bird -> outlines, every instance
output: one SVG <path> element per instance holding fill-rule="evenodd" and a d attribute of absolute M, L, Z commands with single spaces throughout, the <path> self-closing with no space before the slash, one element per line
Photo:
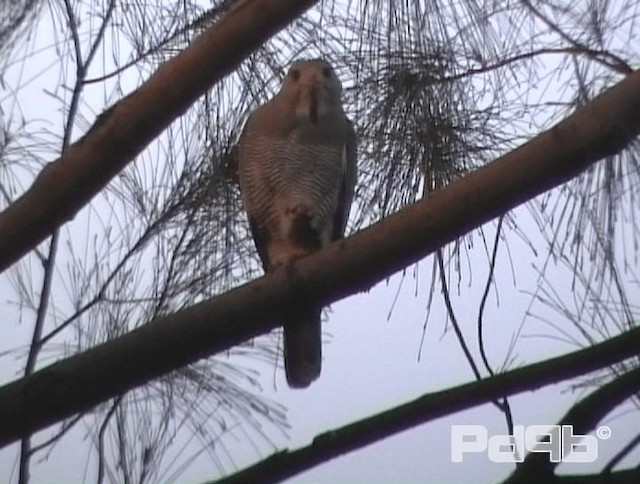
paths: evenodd
<path fill-rule="evenodd" d="M 353 199 L 357 177 L 356 150 L 356 137 L 353 125 L 344 112 L 342 101 L 342 85 L 332 65 L 323 59 L 297 60 L 291 64 L 276 95 L 249 115 L 238 144 L 238 176 L 242 198 L 252 236 L 265 273 L 269 273 L 281 267 L 289 267 L 297 260 L 321 249 L 337 239 L 343 238 Z M 286 379 L 290 388 L 306 388 L 319 377 L 321 370 L 321 306 L 306 301 L 292 301 L 283 324 L 284 331 L 283 346 Z"/>

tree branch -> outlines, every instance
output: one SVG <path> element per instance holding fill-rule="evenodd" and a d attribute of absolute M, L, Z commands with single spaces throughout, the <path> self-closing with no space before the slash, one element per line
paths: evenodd
<path fill-rule="evenodd" d="M 214 84 L 230 72 L 256 48 L 318 0 L 246 0 L 234 4 L 228 12 L 189 47 L 170 61 L 160 66 L 154 75 L 134 92 L 100 115 L 88 133 L 67 149 L 59 159 L 49 164 L 38 176 L 29 190 L 0 214 L 0 272 L 5 269 L 39 244 L 57 227 L 69 220 L 120 171 L 175 119 Z"/>
<path fill-rule="evenodd" d="M 560 421 L 558 425 L 571 425 L 575 435 L 585 435 L 594 430 L 597 424 L 614 408 L 640 391 L 640 367 L 627 372 L 602 386 L 572 407 Z M 534 481 L 544 482 L 553 477 L 553 472 L 560 462 L 551 462 L 547 453 L 530 453 L 506 481 L 505 484 L 520 484 Z"/>
<path fill-rule="evenodd" d="M 640 328 L 632 331 L 595 346 L 497 375 L 442 391 L 425 395 L 415 400 L 373 416 L 318 435 L 310 445 L 293 451 L 280 451 L 253 466 L 216 482 L 222 484 L 253 482 L 268 483 L 281 481 L 340 455 L 366 446 L 377 441 L 435 419 L 521 392 L 534 390 L 546 385 L 587 373 L 599 367 L 605 367 L 617 361 L 621 361 L 634 354 L 640 354 L 640 345 L 631 351 L 616 354 L 618 345 L 630 346 L 625 340 L 633 333 L 632 339 L 640 343 Z M 629 376 L 639 381 L 637 373 Z M 547 482 L 545 479 L 525 482 Z"/>
<path fill-rule="evenodd" d="M 423 201 L 409 207 L 350 238 L 335 242 L 325 249 L 288 267 L 186 309 L 158 319 L 127 334 L 45 368 L 32 375 L 0 388 L 0 446 L 15 440 L 24 432 L 37 430 L 82 411 L 161 375 L 240 343 L 276 327 L 286 314 L 291 301 L 312 293 L 320 305 L 325 305 L 369 287 L 498 215 L 575 176 L 599 158 L 620 151 L 640 132 L 640 72 L 635 72 L 558 125 L 496 161 L 431 194 Z M 629 331 L 623 341 L 615 339 L 619 353 L 611 355 L 607 365 L 637 352 L 639 331 Z M 571 369 L 559 368 L 557 374 L 567 374 Z M 588 361 L 583 369 L 595 369 Z"/>

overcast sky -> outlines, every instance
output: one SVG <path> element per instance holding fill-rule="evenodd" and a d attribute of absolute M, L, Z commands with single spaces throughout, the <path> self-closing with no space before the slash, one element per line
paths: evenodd
<path fill-rule="evenodd" d="M 430 257 L 367 292 L 332 305 L 325 327 L 322 377 L 307 389 L 292 391 L 286 385 L 282 370 L 275 373 L 272 365 L 254 362 L 262 371 L 261 382 L 264 394 L 288 407 L 289 436 L 269 431 L 278 448 L 270 447 L 266 441 L 253 448 L 247 445 L 241 428 L 232 429 L 224 444 L 231 456 L 222 453 L 217 464 L 204 453 L 181 475 L 180 482 L 197 482 L 217 477 L 221 466 L 227 474 L 285 446 L 293 448 L 310 443 L 317 434 L 417 398 L 422 395 L 475 379 L 448 323 L 441 297 L 437 293 L 425 330 L 426 308 L 434 258 Z M 510 474 L 513 464 L 491 464 L 486 454 L 468 455 L 463 463 L 451 463 L 450 434 L 452 424 L 483 424 L 491 435 L 506 433 L 505 419 L 493 405 L 484 406 L 440 419 L 321 465 L 288 481 L 298 482 L 452 482 L 493 482 Z M 519 236 L 509 233 L 496 265 L 496 287 L 491 294 L 485 317 L 485 340 L 490 361 L 497 369 L 508 360 L 511 368 L 574 350 L 578 347 L 543 320 L 547 318 L 577 337 L 576 330 L 534 300 L 532 295 L 540 282 L 537 269 L 548 262 L 544 248 L 536 253 Z M 59 81 L 56 63 L 47 61 L 46 52 L 34 62 L 16 65 L 3 79 L 8 89 L 0 94 L 0 102 L 11 131 L 25 118 L 31 123 L 24 129 L 57 130 L 63 115 L 58 101 L 50 95 L 50 86 Z M 15 379 L 22 371 L 33 321 L 32 313 L 22 311 L 13 303 L 17 298 L 10 282 L 12 271 L 0 275 L 0 311 L 4 325 L 0 348 L 0 383 Z M 95 478 L 95 453 L 89 454 L 85 426 L 81 426 L 52 450 L 45 460 L 33 460 L 33 482 L 78 482 Z M 463 263 L 461 283 L 451 272 L 454 308 L 475 357 L 479 357 L 476 339 L 477 310 L 488 269 L 486 249 L 477 236 Z M 583 393 L 569 390 L 569 381 L 517 396 L 510 400 L 516 425 L 554 424 Z M 624 406 L 605 422 L 612 430 L 612 439 L 599 442 L 600 457 L 594 464 L 561 465 L 568 472 L 598 471 L 640 429 L 640 414 Z M 17 482 L 17 445 L 0 450 L 0 482 Z M 544 247 L 546 243 L 527 208 L 519 208 L 514 216 L 534 247 Z M 572 299 L 572 272 L 565 267 L 557 266 L 548 281 L 560 298 Z M 53 35 L 42 22 L 34 41 L 50 46 Z M 495 222 L 484 227 L 487 242 L 493 240 Z M 638 449 L 626 462 L 637 462 L 640 457 Z M 29 186 L 30 178 L 25 172 L 24 185 Z M 100 104 L 102 100 L 94 97 L 90 103 Z M 18 92 L 10 87 L 19 81 Z M 37 275 L 39 268 L 34 263 L 32 270 Z M 41 361 L 46 362 L 51 355 L 45 354 Z"/>

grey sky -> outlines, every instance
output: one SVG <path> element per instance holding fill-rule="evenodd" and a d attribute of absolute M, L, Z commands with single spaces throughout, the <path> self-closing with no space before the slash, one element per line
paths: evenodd
<path fill-rule="evenodd" d="M 207 452 L 199 455 L 180 477 L 181 482 L 199 482 L 246 465 L 280 448 L 307 445 L 316 435 L 418 397 L 423 394 L 471 381 L 474 377 L 451 330 L 441 298 L 437 293 L 425 329 L 426 303 L 432 276 L 432 256 L 417 265 L 364 293 L 332 305 L 326 325 L 322 376 L 307 391 L 289 391 L 281 370 L 275 370 L 272 364 L 252 362 L 261 371 L 260 382 L 264 395 L 288 407 L 288 437 L 272 429 L 264 429 L 277 447 L 256 436 L 256 448 L 247 444 L 246 428 L 231 428 L 215 463 Z M 576 291 L 571 270 L 556 261 L 547 259 L 544 247 L 550 234 L 541 234 L 528 209 L 522 206 L 513 214 L 532 246 L 510 231 L 497 261 L 496 278 L 485 316 L 485 337 L 489 357 L 496 370 L 506 362 L 511 368 L 577 349 L 570 337 L 584 344 L 577 329 L 532 296 L 540 283 L 539 267 L 550 264 L 548 284 L 560 298 L 571 302 Z M 484 424 L 492 435 L 506 433 L 504 417 L 490 404 L 441 419 L 326 463 L 294 478 L 288 482 L 466 482 L 472 475 L 475 482 L 494 482 L 514 470 L 509 464 L 491 464 L 485 454 L 469 456 L 462 465 L 450 463 L 450 428 L 456 424 Z M 65 98 L 69 91 L 55 88 L 62 74 L 49 49 L 10 67 L 4 79 L 7 88 L 0 96 L 9 130 L 17 129 L 23 119 L 30 122 L 24 127 L 55 143 L 64 114 L 58 96 Z M 15 304 L 14 270 L 0 274 L 0 312 L 6 328 L 0 341 L 0 383 L 16 378 L 23 369 L 34 313 Z M 95 481 L 95 451 L 90 449 L 87 425 L 80 425 L 42 460 L 37 457 L 33 463 L 33 483 Z M 462 257 L 460 277 L 452 270 L 449 274 L 456 313 L 474 355 L 478 357 L 476 333 L 477 308 L 488 271 L 487 248 L 476 233 L 473 247 Z M 570 390 L 567 382 L 511 398 L 516 424 L 553 424 L 585 393 Z M 588 472 L 600 469 L 640 429 L 640 414 L 626 405 L 605 422 L 612 428 L 612 438 L 600 444 L 600 458 L 592 465 L 560 466 L 568 472 Z M 86 232 L 99 231 L 96 215 L 107 202 L 99 196 L 93 203 L 93 213 L 85 210 L 63 229 L 64 239 L 77 244 L 80 252 L 90 238 Z M 91 87 L 82 108 L 85 119 L 75 128 L 75 139 L 111 99 L 107 100 L 99 87 Z M 54 296 L 54 320 L 69 310 L 68 289 L 62 285 L 70 255 L 62 251 Z M 44 16 L 29 44 L 50 47 L 63 28 Z M 0 450 L 0 481 L 16 482 L 17 445 Z M 561 84 L 535 85 L 528 95 L 557 99 Z M 63 341 L 72 342 L 72 333 L 56 341 L 55 351 L 41 355 L 40 366 L 64 354 Z M 19 167 L 17 193 L 29 186 L 36 170 Z M 552 109 L 521 135 L 526 138 L 538 133 L 537 126 L 556 116 Z M 38 288 L 40 267 L 33 257 L 26 262 Z M 485 241 L 492 241 L 495 228 L 493 221 L 485 227 Z M 127 220 L 111 220 L 115 230 L 126 228 Z M 131 75 L 124 85 L 137 86 L 137 75 Z M 628 274 L 627 287 L 638 288 L 632 274 Z M 619 231 L 631 230 L 631 224 L 620 223 Z M 639 448 L 627 460 L 638 462 Z M 554 60 L 548 60 L 547 71 L 553 71 Z M 628 207 L 636 215 L 639 207 Z M 154 171 L 145 172 L 152 179 Z"/>

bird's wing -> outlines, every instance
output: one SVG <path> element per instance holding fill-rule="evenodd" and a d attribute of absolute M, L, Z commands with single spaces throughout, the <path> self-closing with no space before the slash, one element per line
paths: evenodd
<path fill-rule="evenodd" d="M 262 225 L 260 221 L 253 217 L 249 212 L 248 207 L 244 206 L 247 212 L 249 225 L 254 242 L 265 272 L 269 269 L 270 263 L 268 259 L 267 247 L 268 239 L 267 241 L 268 234 Z M 243 146 L 251 136 L 255 136 L 255 129 L 256 119 L 260 122 L 260 117 L 263 107 L 259 107 L 252 113 L 249 116 L 242 131 L 235 149 L 238 164 L 243 163 L 255 163 L 256 160 L 248 158 L 241 159 L 244 152 Z M 243 194 L 243 200 L 247 203 L 247 194 Z M 243 189 L 242 183 L 238 183 L 242 191 Z"/>
<path fill-rule="evenodd" d="M 347 124 L 347 133 L 342 156 L 343 158 L 342 183 L 334 216 L 333 235 L 333 241 L 344 237 L 346 227 L 353 199 L 357 177 L 357 145 L 355 131 L 351 121 L 346 118 Z"/>

